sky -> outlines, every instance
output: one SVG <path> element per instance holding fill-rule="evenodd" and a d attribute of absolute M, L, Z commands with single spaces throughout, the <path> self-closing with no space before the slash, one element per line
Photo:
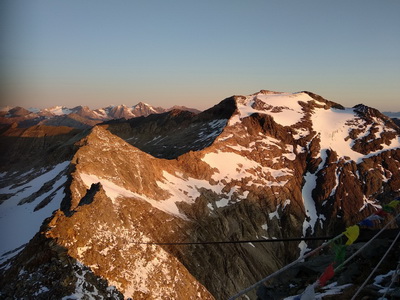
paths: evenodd
<path fill-rule="evenodd" d="M 118 104 L 134 105 L 141 101 L 166 108 L 177 104 L 205 110 L 232 95 L 248 95 L 263 89 L 286 92 L 310 91 L 348 107 L 361 103 L 385 111 L 400 111 L 400 1 L 396 0 L 325 0 L 249 0 L 169 0 L 83 0 L 56 1 L 52 0 L 2 0 L 0 7 L 0 58 L 2 99 L 0 105 L 44 108 L 59 105 L 70 107 L 85 105 L 93 109 Z"/>

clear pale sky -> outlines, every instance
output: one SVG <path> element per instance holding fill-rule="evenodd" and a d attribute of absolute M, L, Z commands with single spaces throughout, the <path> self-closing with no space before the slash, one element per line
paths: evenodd
<path fill-rule="evenodd" d="M 168 107 L 180 105 L 205 109 L 234 94 L 246 95 L 265 89 L 288 92 L 308 90 L 348 107 L 361 103 L 386 111 L 400 111 L 400 0 L 394 0 L 314 0 L 273 0 L 187 0 L 183 1 L 86 0 L 3 0 L 0 5 L 1 63 L 1 82 L 3 94 L 0 106 L 8 105 L 39 108 L 61 105 L 71 107 L 82 104 L 96 109 L 111 104 L 133 105 L 141 101 L 157 106 Z"/>

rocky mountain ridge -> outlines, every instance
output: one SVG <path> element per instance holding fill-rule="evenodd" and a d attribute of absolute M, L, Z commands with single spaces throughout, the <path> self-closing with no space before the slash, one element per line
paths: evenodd
<path fill-rule="evenodd" d="M 51 156 L 32 159 L 32 169 L 13 173 L 11 167 L 1 170 L 2 203 L 0 207 L 0 221 L 9 227 L 13 216 L 19 227 L 18 218 L 30 218 L 40 225 L 43 219 L 38 213 L 56 209 L 26 247 L 19 247 L 30 240 L 10 240 L 2 250 L 1 285 L 5 287 L 2 296 L 11 296 L 16 287 L 15 278 L 43 278 L 39 280 L 27 280 L 17 289 L 33 291 L 40 300 L 49 297 L 54 289 L 41 267 L 59 263 L 69 270 L 64 291 L 57 290 L 64 298 L 83 292 L 97 299 L 103 299 L 111 289 L 117 298 L 120 292 L 125 298 L 224 299 L 273 272 L 314 246 L 317 242 L 164 245 L 158 243 L 250 240 L 312 236 L 325 236 L 339 233 L 347 226 L 355 224 L 400 194 L 400 130 L 393 121 L 376 110 L 362 105 L 347 108 L 309 92 L 289 94 L 263 90 L 250 96 L 233 96 L 199 114 L 175 110 L 161 114 L 127 120 L 111 121 L 87 130 L 60 136 L 53 148 L 44 146 L 36 135 L 35 142 Z M 16 140 L 7 139 L 10 149 L 18 149 L 11 143 L 26 143 L 21 133 L 15 133 Z M 41 251 L 33 252 L 32 244 L 42 245 Z M 2 136 L 10 137 L 10 128 Z M 255 291 L 248 296 L 255 297 Z"/>

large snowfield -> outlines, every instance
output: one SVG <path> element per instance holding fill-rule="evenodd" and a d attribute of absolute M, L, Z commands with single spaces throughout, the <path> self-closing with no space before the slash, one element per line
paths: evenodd
<path fill-rule="evenodd" d="M 38 231 L 44 219 L 51 216 L 52 212 L 60 207 L 60 203 L 64 196 L 64 190 L 62 187 L 67 180 L 67 176 L 61 176 L 57 181 L 53 183 L 51 189 L 47 192 L 34 199 L 32 203 L 26 203 L 19 205 L 20 201 L 38 191 L 46 183 L 53 180 L 56 176 L 65 171 L 70 162 L 66 161 L 53 167 L 52 169 L 19 186 L 10 185 L 10 186 L 0 189 L 0 194 L 15 194 L 0 205 L 0 263 L 17 253 L 11 253 L 8 255 L 3 256 L 6 252 L 11 251 L 26 244 Z M 41 209 L 34 211 L 35 207 L 48 196 L 53 194 L 51 202 Z M 32 170 L 33 175 L 36 172 Z"/>

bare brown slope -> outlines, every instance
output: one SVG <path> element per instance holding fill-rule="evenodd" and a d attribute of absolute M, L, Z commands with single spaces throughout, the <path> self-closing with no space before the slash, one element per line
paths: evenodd
<path fill-rule="evenodd" d="M 28 168 L 33 168 L 38 164 L 55 164 L 70 159 L 73 153 L 73 143 L 84 136 L 84 131 L 67 127 L 60 127 L 40 125 L 36 125 L 26 128 L 20 128 L 16 126 L 10 126 L 1 132 L 0 139 L 0 171 L 4 172 L 14 168 L 17 171 L 23 171 Z"/>

